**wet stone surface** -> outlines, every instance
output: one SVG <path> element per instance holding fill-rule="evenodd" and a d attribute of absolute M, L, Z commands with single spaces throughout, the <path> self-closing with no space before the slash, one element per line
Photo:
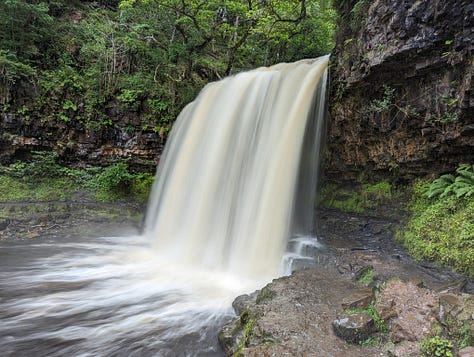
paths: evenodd
<path fill-rule="evenodd" d="M 368 338 L 375 330 L 375 323 L 373 317 L 366 312 L 359 313 L 351 314 L 341 317 L 333 321 L 333 326 L 335 334 L 345 340 L 349 342 L 356 343 L 360 342 Z"/>
<path fill-rule="evenodd" d="M 467 321 L 474 318 L 457 312 L 457 302 L 462 301 L 462 311 L 470 311 L 473 288 L 472 282 L 458 274 L 429 264 L 421 264 L 414 262 L 404 249 L 393 241 L 393 231 L 398 223 L 397 219 L 349 214 L 333 210 L 319 211 L 318 240 L 321 245 L 313 260 L 306 263 L 306 269 L 297 271 L 291 275 L 277 279 L 255 294 L 238 297 L 233 304 L 237 314 L 250 316 L 249 323 L 244 323 L 238 318 L 225 327 L 226 335 L 220 342 L 229 355 L 237 351 L 244 356 L 299 356 L 344 357 L 387 356 L 395 357 L 420 355 L 420 341 L 430 335 L 434 326 L 451 313 Z M 358 344 L 362 339 L 355 334 L 356 329 L 360 332 L 362 324 L 351 332 L 347 325 L 353 326 L 344 310 L 351 308 L 366 308 L 370 303 L 388 328 L 378 343 Z M 354 321 L 365 320 L 368 336 L 374 320 L 364 312 L 354 316 Z M 369 269 L 373 269 L 373 278 L 364 285 L 357 282 Z M 272 298 L 258 299 L 264 290 L 272 290 Z M 373 293 L 373 288 L 380 291 L 376 297 Z M 342 337 L 355 343 L 347 343 Z"/>

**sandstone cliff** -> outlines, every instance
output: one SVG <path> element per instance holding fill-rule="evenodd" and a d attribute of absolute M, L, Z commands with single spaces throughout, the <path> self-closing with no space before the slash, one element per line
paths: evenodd
<path fill-rule="evenodd" d="M 424 1 L 412 0 L 336 0 L 336 6 L 340 15 L 337 44 L 333 54 L 332 81 L 330 108 L 330 124 L 326 162 L 326 172 L 329 177 L 355 178 L 364 171 L 404 179 L 452 170 L 461 162 L 474 162 L 474 3 L 469 0 Z"/>

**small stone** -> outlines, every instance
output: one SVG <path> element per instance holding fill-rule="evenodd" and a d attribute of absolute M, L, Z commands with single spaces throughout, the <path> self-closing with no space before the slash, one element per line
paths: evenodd
<path fill-rule="evenodd" d="M 364 266 L 358 269 L 357 270 L 354 274 L 354 280 L 358 280 L 367 273 L 371 270 L 373 270 L 373 267 L 368 265 L 369 266 Z"/>
<path fill-rule="evenodd" d="M 415 356 L 419 356 L 420 354 L 419 346 L 419 342 L 402 341 L 402 342 L 396 344 L 390 343 L 385 349 L 386 352 L 388 357 L 400 357 Z"/>
<path fill-rule="evenodd" d="M 375 309 L 377 313 L 383 321 L 387 321 L 391 318 L 397 317 L 397 313 L 393 307 L 394 307 L 394 301 L 393 299 L 389 301 L 383 301 L 375 306 Z"/>
<path fill-rule="evenodd" d="M 375 331 L 375 323 L 372 317 L 366 312 L 355 314 L 351 314 L 340 318 L 333 321 L 333 327 L 335 334 L 343 339 L 348 342 L 353 343 L 357 343 L 366 339 Z"/>
<path fill-rule="evenodd" d="M 10 224 L 10 220 L 8 219 L 0 219 L 0 231 L 2 231 L 6 229 Z"/>
<path fill-rule="evenodd" d="M 459 296 L 452 294 L 443 294 L 439 296 L 439 306 L 438 319 L 441 323 L 445 323 L 449 319 L 455 318 L 462 312 L 463 308 L 463 304 L 461 299 Z"/>
<path fill-rule="evenodd" d="M 439 298 L 439 303 L 445 305 L 458 306 L 458 307 L 462 306 L 462 302 L 459 296 L 458 295 L 450 294 L 441 294 Z"/>
<path fill-rule="evenodd" d="M 254 306 L 256 302 L 255 302 L 258 291 L 256 291 L 251 294 L 244 294 L 239 296 L 233 301 L 232 305 L 237 315 L 241 315 L 244 310 L 249 309 L 249 307 Z"/>
<path fill-rule="evenodd" d="M 38 237 L 40 234 L 36 231 L 31 231 L 27 233 L 24 237 L 28 239 L 30 239 Z"/>
<path fill-rule="evenodd" d="M 411 281 L 415 286 L 420 288 L 424 288 L 425 286 L 424 282 L 420 279 L 419 278 L 415 278 L 411 280 Z"/>
<path fill-rule="evenodd" d="M 470 346 L 468 347 L 466 347 L 458 351 L 458 357 L 474 357 L 474 347 Z"/>
<path fill-rule="evenodd" d="M 350 271 L 350 267 L 346 266 L 338 265 L 336 267 L 338 271 L 340 274 L 344 274 Z"/>
<path fill-rule="evenodd" d="M 342 302 L 342 307 L 346 309 L 354 309 L 358 308 L 363 309 L 367 308 L 374 299 L 375 297 L 373 290 L 369 288 L 365 289 L 362 289 L 352 292 L 350 296 L 344 298 Z"/>

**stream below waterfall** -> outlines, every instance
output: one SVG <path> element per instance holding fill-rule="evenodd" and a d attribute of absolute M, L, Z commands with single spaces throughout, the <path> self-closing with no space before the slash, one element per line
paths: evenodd
<path fill-rule="evenodd" d="M 32 240 L 12 240 L 0 241 L 0 343 L 2 356 L 176 356 L 184 355 L 219 356 L 223 354 L 217 343 L 218 329 L 232 316 L 231 301 L 238 294 L 259 286 L 224 274 L 194 270 L 190 272 L 184 267 L 173 266 L 173 262 L 167 262 L 149 249 L 147 243 L 139 236 L 122 237 L 101 237 L 81 238 L 70 241 L 63 239 L 43 237 Z"/>

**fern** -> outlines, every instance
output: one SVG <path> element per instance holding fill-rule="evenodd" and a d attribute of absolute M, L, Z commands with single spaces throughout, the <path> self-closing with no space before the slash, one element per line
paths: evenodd
<path fill-rule="evenodd" d="M 474 186 L 463 186 L 461 187 L 457 187 L 454 189 L 454 193 L 455 193 L 457 198 L 459 198 L 463 196 L 468 197 L 474 195 Z"/>
<path fill-rule="evenodd" d="M 450 174 L 446 174 L 433 181 L 431 185 L 429 186 L 427 191 L 426 194 L 428 198 L 431 198 L 439 196 L 445 196 L 445 194 L 450 187 L 455 181 L 456 177 Z"/>
<path fill-rule="evenodd" d="M 474 169 L 474 165 L 468 164 L 460 164 L 458 168 L 457 167 L 456 172 L 465 171 L 470 171 Z"/>
<path fill-rule="evenodd" d="M 458 172 L 459 176 L 456 179 L 456 181 L 462 182 L 469 185 L 474 185 L 474 172 L 465 170 L 459 170 Z"/>
<path fill-rule="evenodd" d="M 431 199 L 436 197 L 443 198 L 454 194 L 457 198 L 474 196 L 474 165 L 468 164 L 461 164 L 456 170 L 457 175 L 447 174 L 441 176 L 433 181 L 428 188 L 425 193 L 426 196 Z"/>

